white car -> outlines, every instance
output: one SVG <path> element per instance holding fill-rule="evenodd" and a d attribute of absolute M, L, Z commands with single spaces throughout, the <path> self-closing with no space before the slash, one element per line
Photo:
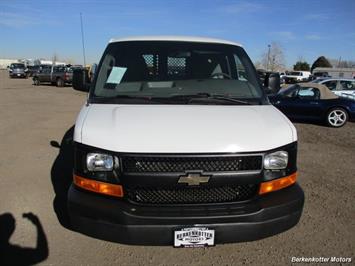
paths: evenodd
<path fill-rule="evenodd" d="M 75 160 L 73 172 L 73 182 L 68 195 L 68 208 L 72 228 L 85 234 L 103 239 L 124 243 L 154 245 L 173 245 L 177 247 L 209 246 L 218 243 L 256 240 L 282 232 L 297 224 L 301 216 L 304 199 L 303 191 L 296 182 L 297 134 L 295 127 L 283 114 L 270 104 L 258 80 L 254 66 L 243 48 L 238 43 L 210 38 L 167 36 L 135 37 L 111 40 L 106 49 L 99 64 L 87 101 L 82 108 L 77 119 L 74 132 Z"/>
<path fill-rule="evenodd" d="M 331 78 L 328 78 L 324 79 L 318 79 L 313 82 L 317 83 L 322 84 L 326 86 L 334 93 L 339 96 L 348 98 L 353 99 L 355 99 L 355 79 L 347 79 Z"/>
<path fill-rule="evenodd" d="M 311 73 L 308 71 L 290 71 L 292 72 L 288 72 L 288 73 L 285 77 L 286 84 L 287 83 L 293 83 L 307 81 L 309 80 Z"/>
<path fill-rule="evenodd" d="M 280 78 L 284 78 L 287 74 L 286 72 L 279 72 Z"/>

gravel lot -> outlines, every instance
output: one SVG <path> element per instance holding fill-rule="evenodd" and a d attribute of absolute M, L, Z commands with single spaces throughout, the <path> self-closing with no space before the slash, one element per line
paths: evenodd
<path fill-rule="evenodd" d="M 6 71 L 0 71 L 0 149 L 2 153 L 0 163 L 0 214 L 10 213 L 16 221 L 16 227 L 10 239 L 10 244 L 32 248 L 36 246 L 36 230 L 34 225 L 21 214 L 31 212 L 38 216 L 48 242 L 49 255 L 46 259 L 45 244 L 36 256 L 45 265 L 148 265 L 217 265 L 250 264 L 263 265 L 267 264 L 280 265 L 290 264 L 292 257 L 351 257 L 354 261 L 355 241 L 355 210 L 353 201 L 355 188 L 355 123 L 349 123 L 343 128 L 335 129 L 309 124 L 296 124 L 299 136 L 299 152 L 298 156 L 299 182 L 305 191 L 306 199 L 303 215 L 299 224 L 287 232 L 259 241 L 245 243 L 218 245 L 212 248 L 192 249 L 176 249 L 169 247 L 130 246 L 107 242 L 87 237 L 67 229 L 63 217 L 62 207 L 65 203 L 65 188 L 68 184 L 63 180 L 70 169 L 64 165 L 68 159 L 65 152 L 58 156 L 59 149 L 50 145 L 51 140 L 61 142 L 67 131 L 73 126 L 77 114 L 86 97 L 84 93 L 76 92 L 69 87 L 59 88 L 52 86 L 33 86 L 31 79 L 9 79 Z M 2 221 L 0 225 L 1 241 L 5 238 L 4 233 L 9 225 Z M 3 245 L 0 241 L 0 258 L 4 259 Z M 28 258 L 17 254 L 12 259 L 12 263 L 18 258 Z M 0 260 L 1 265 L 10 264 Z"/>

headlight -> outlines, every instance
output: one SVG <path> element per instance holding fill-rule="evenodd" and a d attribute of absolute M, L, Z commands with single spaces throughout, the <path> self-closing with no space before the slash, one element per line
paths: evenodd
<path fill-rule="evenodd" d="M 279 151 L 265 155 L 264 160 L 264 168 L 273 170 L 276 169 L 284 169 L 287 167 L 288 161 L 288 152 L 284 151 Z"/>
<path fill-rule="evenodd" d="M 112 171 L 114 167 L 115 162 L 117 168 L 118 160 L 114 160 L 113 156 L 107 154 L 93 153 L 88 153 L 86 158 L 87 168 L 90 171 Z"/>

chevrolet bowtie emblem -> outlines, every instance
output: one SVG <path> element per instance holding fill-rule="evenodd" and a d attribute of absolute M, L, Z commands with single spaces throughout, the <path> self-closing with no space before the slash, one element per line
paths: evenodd
<path fill-rule="evenodd" d="M 205 183 L 209 182 L 210 176 L 204 176 L 198 173 L 190 173 L 185 176 L 181 176 L 178 181 L 178 183 L 185 183 L 189 185 L 190 186 L 196 185 L 200 185 L 201 183 Z"/>

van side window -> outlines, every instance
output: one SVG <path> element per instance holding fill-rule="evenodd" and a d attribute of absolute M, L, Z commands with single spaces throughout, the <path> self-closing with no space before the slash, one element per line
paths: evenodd
<path fill-rule="evenodd" d="M 247 77 L 246 71 L 244 66 L 237 55 L 235 54 L 234 53 L 234 58 L 236 66 L 237 76 L 239 80 L 247 81 L 248 80 Z"/>

